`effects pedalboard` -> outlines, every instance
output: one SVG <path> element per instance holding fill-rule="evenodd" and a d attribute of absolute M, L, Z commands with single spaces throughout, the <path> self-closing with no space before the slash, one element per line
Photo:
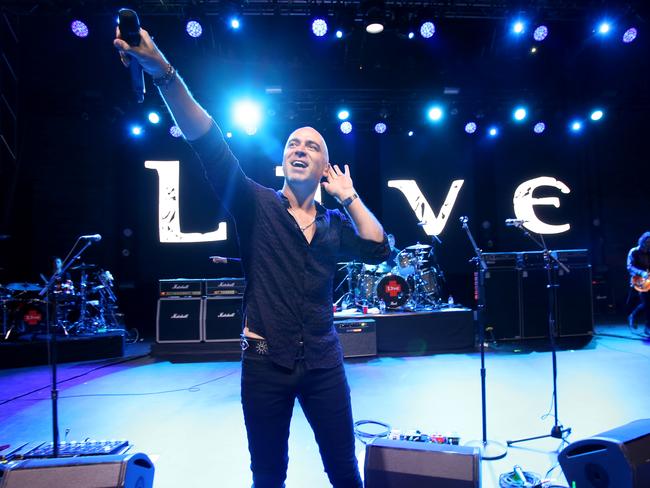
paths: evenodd
<path fill-rule="evenodd" d="M 427 434 L 423 433 L 419 430 L 408 430 L 402 433 L 399 429 L 392 429 L 388 435 L 387 438 L 391 440 L 399 440 L 428 443 L 441 444 L 459 445 L 460 437 L 454 434 L 449 435 L 445 435 L 437 433 Z"/>
<path fill-rule="evenodd" d="M 59 443 L 59 457 L 68 457 L 85 456 L 102 455 L 119 454 L 129 446 L 128 440 L 90 440 L 88 441 L 64 441 Z M 17 453 L 15 457 L 21 459 L 53 457 L 53 442 L 48 443 L 44 443 L 36 447 L 25 453 Z"/>

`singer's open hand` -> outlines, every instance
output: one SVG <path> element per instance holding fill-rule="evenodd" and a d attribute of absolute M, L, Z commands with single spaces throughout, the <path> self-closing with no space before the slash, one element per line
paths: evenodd
<path fill-rule="evenodd" d="M 161 51 L 158 48 L 149 34 L 145 29 L 140 28 L 141 41 L 138 46 L 131 46 L 126 42 L 120 38 L 119 25 L 116 29 L 116 39 L 114 39 L 113 44 L 120 54 L 120 58 L 123 64 L 128 67 L 131 57 L 135 57 L 145 72 L 149 73 L 152 77 L 156 78 L 165 74 L 168 63 Z"/>
<path fill-rule="evenodd" d="M 322 187 L 331 195 L 341 201 L 353 195 L 355 192 L 348 165 L 346 164 L 343 171 L 336 165 L 329 165 L 326 175 L 326 181 L 322 182 Z"/>

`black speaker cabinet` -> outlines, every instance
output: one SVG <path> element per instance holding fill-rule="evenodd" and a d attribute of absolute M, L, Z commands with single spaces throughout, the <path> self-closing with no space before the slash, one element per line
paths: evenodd
<path fill-rule="evenodd" d="M 242 329 L 242 297 L 208 297 L 205 302 L 205 323 L 204 340 L 207 342 L 239 342 Z"/>
<path fill-rule="evenodd" d="M 366 320 L 356 319 L 351 320 L 343 320 L 334 322 L 335 329 L 338 335 L 342 348 L 344 358 L 375 356 L 377 355 L 377 347 L 376 326 L 375 321 L 371 319 Z"/>
<path fill-rule="evenodd" d="M 498 340 L 519 339 L 521 335 L 521 313 L 520 278 L 519 270 L 514 269 L 489 269 L 485 275 L 485 323 L 487 328 L 492 328 L 494 338 Z"/>
<path fill-rule="evenodd" d="M 153 488 L 154 468 L 152 461 L 145 454 L 137 453 L 124 455 L 89 456 L 81 457 L 32 459 L 13 461 L 0 465 L 0 488 Z"/>
<path fill-rule="evenodd" d="M 593 334 L 593 294 L 591 265 L 570 267 L 570 273 L 558 272 L 558 280 L 559 288 L 558 296 L 559 332 L 561 337 L 579 336 Z"/>
<path fill-rule="evenodd" d="M 591 438 L 585 439 L 572 443 L 559 454 L 558 459 L 569 485 L 581 488 L 645 488 L 650 487 L 650 419 L 642 419 L 599 434 Z"/>
<path fill-rule="evenodd" d="M 544 338 L 548 337 L 549 324 L 548 320 L 549 308 L 547 285 L 547 273 L 545 269 L 541 268 L 525 269 L 521 271 L 522 323 L 522 338 L 529 339 Z M 555 336 L 558 331 L 556 327 Z M 557 292 L 555 294 L 556 299 L 557 301 Z M 558 325 L 556 316 L 556 326 Z"/>
<path fill-rule="evenodd" d="M 201 334 L 203 317 L 203 300 L 200 298 L 162 298 L 158 301 L 157 324 L 157 332 L 156 339 L 158 343 L 183 343 L 200 342 L 202 338 Z"/>
<path fill-rule="evenodd" d="M 377 438 L 367 445 L 364 469 L 366 488 L 480 488 L 481 459 L 478 448 L 394 440 Z"/>

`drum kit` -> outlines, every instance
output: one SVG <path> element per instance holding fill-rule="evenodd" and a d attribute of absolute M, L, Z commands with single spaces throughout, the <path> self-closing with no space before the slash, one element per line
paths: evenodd
<path fill-rule="evenodd" d="M 96 265 L 83 263 L 69 269 L 78 273 L 76 281 L 69 279 L 67 275 L 55 283 L 49 297 L 40 295 L 43 286 L 35 283 L 11 283 L 5 286 L 0 285 L 0 307 L 2 311 L 2 340 L 7 341 L 28 335 L 42 334 L 47 332 L 48 311 L 52 318 L 51 323 L 57 332 L 61 332 L 66 335 L 93 334 L 121 328 L 117 310 L 117 298 L 113 290 L 114 279 L 110 271 L 101 269 Z"/>
<path fill-rule="evenodd" d="M 395 267 L 385 262 L 378 265 L 370 265 L 354 261 L 338 263 L 346 273 L 337 290 L 345 283 L 348 291 L 340 297 L 336 304 L 343 309 L 360 308 L 365 310 L 376 306 L 382 313 L 385 309 L 418 311 L 438 308 L 441 304 L 443 277 L 441 270 L 435 265 L 432 246 L 418 243 L 399 252 L 395 258 Z"/>

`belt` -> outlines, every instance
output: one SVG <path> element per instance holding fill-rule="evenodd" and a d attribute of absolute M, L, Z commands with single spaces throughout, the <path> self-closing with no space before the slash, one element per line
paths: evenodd
<path fill-rule="evenodd" d="M 267 340 L 247 337 L 242 334 L 240 337 L 240 345 L 243 353 L 251 353 L 263 356 L 269 355 L 269 348 Z M 295 359 L 304 359 L 304 345 L 303 341 L 300 341 L 297 353 Z"/>

